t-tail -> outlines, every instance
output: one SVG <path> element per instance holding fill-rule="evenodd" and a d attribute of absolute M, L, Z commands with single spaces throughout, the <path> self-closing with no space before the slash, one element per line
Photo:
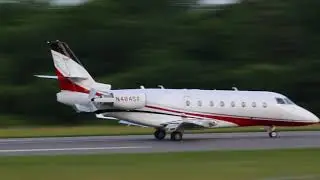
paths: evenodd
<path fill-rule="evenodd" d="M 95 82 L 91 76 L 83 66 L 75 55 L 65 42 L 55 41 L 47 42 L 50 48 L 50 50 L 53 60 L 55 71 L 56 76 L 35 75 L 38 77 L 45 78 L 54 78 L 58 80 L 60 90 L 72 91 L 85 93 L 89 93 L 90 88 Z"/>
<path fill-rule="evenodd" d="M 73 106 L 77 106 L 80 107 L 75 110 L 83 111 L 87 111 L 88 100 L 94 96 L 101 94 L 99 91 L 103 92 L 111 89 L 111 85 L 96 82 L 84 67 L 76 56 L 66 43 L 57 40 L 53 41 L 47 42 L 50 48 L 50 53 L 51 53 L 55 70 L 55 76 L 47 75 L 34 75 L 41 78 L 52 79 L 57 79 L 60 91 L 57 95 L 57 99 L 59 102 Z M 83 106 L 82 108 L 79 106 Z"/>

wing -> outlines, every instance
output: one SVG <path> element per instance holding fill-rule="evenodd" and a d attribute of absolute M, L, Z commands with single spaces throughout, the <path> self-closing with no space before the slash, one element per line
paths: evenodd
<path fill-rule="evenodd" d="M 104 116 L 103 114 L 96 114 L 96 117 L 102 119 L 113 120 L 117 120 L 119 124 L 123 124 L 129 126 L 136 126 L 145 128 L 149 126 L 147 126 L 141 124 L 133 123 L 128 121 L 122 120 L 116 119 L 118 118 Z"/>
<path fill-rule="evenodd" d="M 175 121 L 168 122 L 164 124 L 162 124 L 164 128 L 165 128 L 167 132 L 171 132 L 176 131 L 176 130 L 181 128 L 184 129 L 196 129 L 211 128 L 217 125 L 217 123 L 215 120 L 209 119 L 187 118 L 189 119 L 186 119 Z"/>
<path fill-rule="evenodd" d="M 182 128 L 186 130 L 189 129 L 196 129 L 211 128 L 217 125 L 217 123 L 215 120 L 209 119 L 187 118 L 189 119 L 178 120 L 176 121 L 171 121 L 160 125 L 169 133 L 175 131 L 180 128 Z M 122 120 L 112 117 L 108 117 L 102 114 L 96 114 L 96 117 L 102 119 L 112 120 L 116 120 L 120 123 L 118 124 L 124 124 L 129 126 L 148 127 L 150 126 L 148 126 L 143 124 L 139 124 L 124 120 Z"/>

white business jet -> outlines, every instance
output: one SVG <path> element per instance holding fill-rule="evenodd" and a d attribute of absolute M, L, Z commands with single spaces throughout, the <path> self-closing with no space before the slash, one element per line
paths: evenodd
<path fill-rule="evenodd" d="M 161 140 L 165 138 L 166 134 L 170 134 L 171 140 L 176 141 L 182 140 L 184 130 L 195 129 L 233 127 L 256 126 L 265 126 L 270 138 L 278 137 L 275 126 L 303 126 L 319 123 L 319 118 L 310 112 L 294 103 L 285 96 L 278 93 L 263 91 L 243 91 L 235 89 L 231 90 L 209 90 L 187 89 L 167 89 L 160 85 L 159 88 L 145 88 L 142 86 L 137 89 L 130 89 L 112 90 L 110 84 L 97 83 L 86 70 L 65 42 L 57 41 L 48 42 L 51 52 L 57 76 L 39 75 L 36 77 L 57 79 L 61 91 L 57 93 L 57 101 L 66 105 L 72 106 L 78 112 L 85 112 L 94 113 L 97 118 L 116 119 L 121 123 L 138 126 L 155 128 L 154 135 L 156 139 Z"/>

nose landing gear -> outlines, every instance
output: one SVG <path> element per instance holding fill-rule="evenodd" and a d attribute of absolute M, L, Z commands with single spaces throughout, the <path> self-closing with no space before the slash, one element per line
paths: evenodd
<path fill-rule="evenodd" d="M 270 138 L 275 138 L 279 137 L 278 132 L 274 131 L 268 133 Z"/>
<path fill-rule="evenodd" d="M 279 137 L 279 133 L 276 131 L 276 127 L 274 126 L 268 126 L 270 127 L 266 127 L 266 129 L 270 138 L 275 138 Z"/>

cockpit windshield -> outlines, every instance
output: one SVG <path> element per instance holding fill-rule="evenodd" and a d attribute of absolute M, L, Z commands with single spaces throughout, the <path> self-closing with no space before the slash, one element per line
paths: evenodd
<path fill-rule="evenodd" d="M 277 98 L 279 97 L 275 98 L 278 105 L 279 104 L 294 104 L 290 99 L 286 98 Z"/>

